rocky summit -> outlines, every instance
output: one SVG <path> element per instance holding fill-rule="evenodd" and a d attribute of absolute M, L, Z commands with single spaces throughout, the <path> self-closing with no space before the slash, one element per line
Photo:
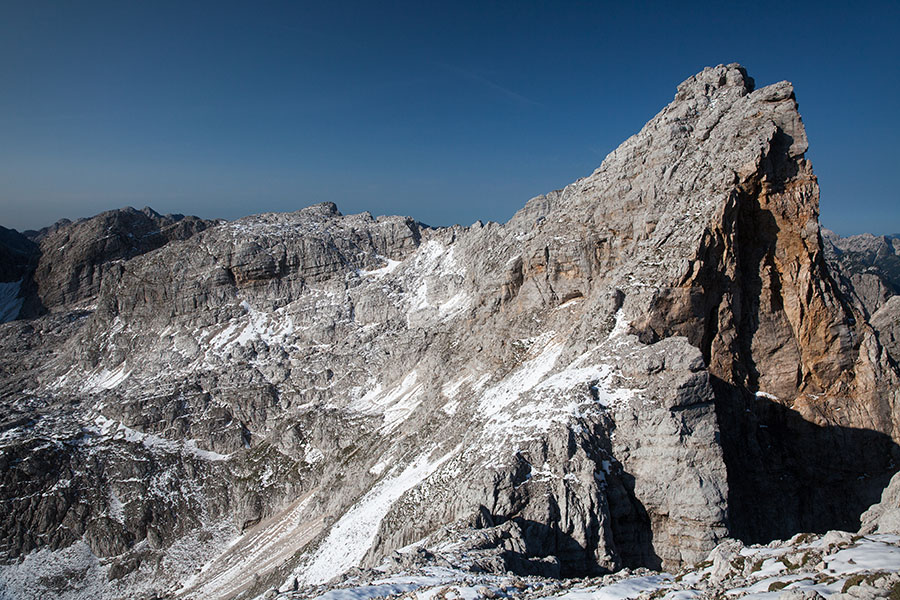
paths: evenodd
<path fill-rule="evenodd" d="M 0 231 L 0 403 L 0 598 L 157 598 L 596 597 L 712 598 L 726 590 L 735 597 L 786 590 L 796 599 L 849 593 L 864 584 L 879 594 L 900 593 L 889 573 L 900 554 L 897 481 L 885 491 L 900 459 L 900 361 L 895 238 L 843 240 L 819 229 L 817 185 L 793 88 L 786 81 L 758 89 L 741 65 L 708 68 L 679 85 L 674 100 L 584 179 L 530 201 L 508 222 L 432 228 L 409 218 L 342 215 L 333 203 L 225 222 L 126 209 L 34 232 Z"/>

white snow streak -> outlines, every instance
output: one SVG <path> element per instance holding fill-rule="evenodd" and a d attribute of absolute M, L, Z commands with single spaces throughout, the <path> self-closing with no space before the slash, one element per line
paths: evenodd
<path fill-rule="evenodd" d="M 398 266 L 402 264 L 402 261 L 396 261 L 379 255 L 377 258 L 386 262 L 385 266 L 376 269 L 368 270 L 358 270 L 357 272 L 360 276 L 377 280 L 395 271 Z"/>
<path fill-rule="evenodd" d="M 381 522 L 396 501 L 405 493 L 426 479 L 454 454 L 455 450 L 436 461 L 430 461 L 427 454 L 422 455 L 397 475 L 391 476 L 379 482 L 342 516 L 330 530 L 329 535 L 312 554 L 314 558 L 308 566 L 302 568 L 298 578 L 302 583 L 315 584 L 324 583 L 359 564 L 373 543 Z"/>
<path fill-rule="evenodd" d="M 412 371 L 404 378 L 400 384 L 384 392 L 380 384 L 376 385 L 373 389 L 350 405 L 350 409 L 366 414 L 375 415 L 379 414 L 383 415 L 384 423 L 381 429 L 382 433 L 390 433 L 401 423 L 421 404 L 423 385 L 417 383 L 417 371 Z"/>
<path fill-rule="evenodd" d="M 535 345 L 542 348 L 538 354 L 526 362 L 497 384 L 488 389 L 482 396 L 480 402 L 480 408 L 483 415 L 489 417 L 498 415 L 523 394 L 531 390 L 552 370 L 564 347 L 562 343 L 555 341 L 544 341 L 544 346 Z M 545 337 L 551 337 L 551 333 Z"/>
<path fill-rule="evenodd" d="M 85 387 L 90 390 L 110 390 L 116 388 L 127 379 L 131 372 L 130 370 L 126 370 L 125 363 L 123 363 L 112 371 L 104 369 L 95 375 L 87 379 L 85 383 Z"/>
<path fill-rule="evenodd" d="M 206 565 L 202 571 L 187 581 L 179 593 L 184 594 L 190 592 L 191 598 L 220 598 L 241 590 L 253 582 L 254 574 L 263 575 L 278 567 L 317 534 L 321 527 L 321 518 L 304 522 L 304 512 L 313 496 L 309 494 L 296 501 L 284 511 L 251 529 L 248 533 L 235 540 L 224 553 Z"/>
<path fill-rule="evenodd" d="M 114 439 L 121 439 L 133 443 L 138 443 L 149 449 L 155 449 L 174 454 L 190 454 L 197 458 L 210 461 L 220 461 L 227 460 L 230 456 L 198 448 L 195 440 L 189 440 L 175 441 L 151 434 L 143 433 L 111 420 L 103 416 L 98 416 L 95 420 L 97 427 L 97 432 L 103 435 L 109 435 Z"/>

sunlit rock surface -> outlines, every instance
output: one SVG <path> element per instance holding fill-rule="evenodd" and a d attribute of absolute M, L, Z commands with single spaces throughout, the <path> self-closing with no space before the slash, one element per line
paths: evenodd
<path fill-rule="evenodd" d="M 680 85 L 674 100 L 585 179 L 530 201 L 508 223 L 432 229 L 409 218 L 341 214 L 333 204 L 219 223 L 179 217 L 154 248 L 97 242 L 104 226 L 128 236 L 127 219 L 160 221 L 154 212 L 110 214 L 42 233 L 33 290 L 9 292 L 11 302 L 36 292 L 35 318 L 0 325 L 2 404 L 0 475 L 0 587 L 16 598 L 53 592 L 75 598 L 114 598 L 156 594 L 194 598 L 254 597 L 273 588 L 305 596 L 354 577 L 374 586 L 378 571 L 444 569 L 497 586 L 501 577 L 626 577 L 625 569 L 677 570 L 701 561 L 720 543 L 764 543 L 805 531 L 857 530 L 862 512 L 877 500 L 896 468 L 900 421 L 896 364 L 859 303 L 847 296 L 826 264 L 818 222 L 818 191 L 792 86 L 785 81 L 758 90 L 741 66 L 731 65 L 707 69 Z M 81 250 L 68 262 L 48 264 L 51 240 L 63 239 Z M 672 580 L 646 572 L 648 587 Z"/>

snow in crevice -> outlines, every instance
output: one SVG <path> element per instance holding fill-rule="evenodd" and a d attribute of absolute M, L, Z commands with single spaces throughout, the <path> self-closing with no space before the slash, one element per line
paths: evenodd
<path fill-rule="evenodd" d="M 110 488 L 109 495 L 109 507 L 108 516 L 123 525 L 125 521 L 124 516 L 124 505 L 116 494 L 114 490 Z"/>
<path fill-rule="evenodd" d="M 397 261 L 378 255 L 378 259 L 385 262 L 385 266 L 376 269 L 366 270 L 358 270 L 357 274 L 362 277 L 369 279 L 378 280 L 389 274 L 393 273 L 402 264 L 402 261 Z"/>
<path fill-rule="evenodd" d="M 131 371 L 127 369 L 125 363 L 123 363 L 111 371 L 107 369 L 103 369 L 88 378 L 84 383 L 84 387 L 89 390 L 110 390 L 116 388 L 126 380 L 130 376 Z"/>
<path fill-rule="evenodd" d="M 324 453 L 319 449 L 307 444 L 305 447 L 304 458 L 304 462 L 311 465 L 315 465 L 321 462 L 325 459 Z"/>
<path fill-rule="evenodd" d="M 615 319 L 615 323 L 613 328 L 609 335 L 609 339 L 621 338 L 627 335 L 630 327 L 630 324 L 628 320 L 625 316 L 623 311 L 621 308 L 616 312 Z"/>
<path fill-rule="evenodd" d="M 260 310 L 252 306 L 245 300 L 240 303 L 243 314 L 230 320 L 224 328 L 197 332 L 198 343 L 206 349 L 208 358 L 225 356 L 232 347 L 243 346 L 259 341 L 269 346 L 289 346 L 293 340 L 298 329 L 292 316 L 286 313 L 286 307 L 270 311 Z"/>
<path fill-rule="evenodd" d="M 18 297 L 23 280 L 12 282 L 6 282 L 0 283 L 0 323 L 8 322 L 17 318 L 24 302 L 24 298 Z"/>
<path fill-rule="evenodd" d="M 374 542 L 381 522 L 396 502 L 408 491 L 420 484 L 456 453 L 457 448 L 436 460 L 430 458 L 430 452 L 421 455 L 401 471 L 397 468 L 381 480 L 342 516 L 331 528 L 327 537 L 310 555 L 313 559 L 294 573 L 300 582 L 308 584 L 324 583 L 358 565 Z"/>
<path fill-rule="evenodd" d="M 185 440 L 175 441 L 151 434 L 143 433 L 100 415 L 94 420 L 95 426 L 89 428 L 94 433 L 116 440 L 121 440 L 142 445 L 148 449 L 161 451 L 172 454 L 187 454 L 203 460 L 216 462 L 227 460 L 230 456 L 199 448 L 194 440 Z"/>
<path fill-rule="evenodd" d="M 383 415 L 382 433 L 390 433 L 415 411 L 423 400 L 423 384 L 417 382 L 418 376 L 415 370 L 405 376 L 399 384 L 384 391 L 380 384 L 375 385 L 370 391 L 349 405 L 350 410 L 370 415 Z"/>

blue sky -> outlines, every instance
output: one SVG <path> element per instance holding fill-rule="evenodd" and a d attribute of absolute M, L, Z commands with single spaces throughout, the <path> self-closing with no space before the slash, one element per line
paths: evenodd
<path fill-rule="evenodd" d="M 262 211 L 290 211 L 321 201 L 335 201 L 344 213 L 406 214 L 433 225 L 507 219 L 529 199 L 589 174 L 607 154 L 671 101 L 678 83 L 708 65 L 741 61 L 760 86 L 784 79 L 793 81 L 811 145 L 808 155 L 820 180 L 822 224 L 842 234 L 900 232 L 900 189 L 895 180 L 900 164 L 900 42 L 900 3 L 762 2 L 745 3 L 463 2 L 64 2 L 0 0 L 0 224 L 22 230 L 126 205 L 230 219 Z"/>

